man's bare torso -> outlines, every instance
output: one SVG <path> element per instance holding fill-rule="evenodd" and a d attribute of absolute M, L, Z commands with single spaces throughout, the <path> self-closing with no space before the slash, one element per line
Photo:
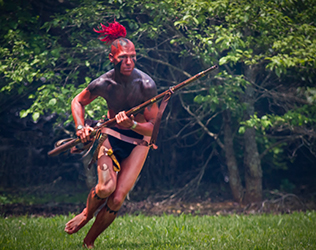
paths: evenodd
<path fill-rule="evenodd" d="M 129 77 L 121 78 L 115 74 L 115 70 L 113 69 L 91 82 L 87 88 L 93 96 L 100 96 L 104 98 L 107 102 L 110 114 L 110 118 L 113 118 L 114 115 L 121 111 L 126 111 L 148 100 L 156 95 L 157 91 L 155 83 L 148 75 L 138 69 L 134 69 L 132 73 Z"/>

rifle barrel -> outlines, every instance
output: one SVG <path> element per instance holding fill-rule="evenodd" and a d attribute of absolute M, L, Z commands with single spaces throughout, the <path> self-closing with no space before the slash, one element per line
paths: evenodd
<path fill-rule="evenodd" d="M 190 83 L 206 75 L 217 68 L 219 66 L 215 65 L 199 73 L 184 81 L 180 83 L 175 86 L 171 87 L 167 90 L 145 102 L 131 109 L 126 112 L 127 116 L 134 115 L 138 113 L 151 104 L 157 102 L 163 98 L 166 94 L 170 94 L 170 92 L 174 92 L 184 87 Z M 81 143 L 80 137 L 72 140 L 59 146 L 48 152 L 49 157 L 50 156 L 55 156 Z M 117 119 L 113 118 L 95 127 L 95 130 L 91 132 L 90 136 L 92 137 L 96 135 L 96 130 L 100 129 L 102 127 L 110 127 L 115 125 L 116 124 L 116 120 Z"/>

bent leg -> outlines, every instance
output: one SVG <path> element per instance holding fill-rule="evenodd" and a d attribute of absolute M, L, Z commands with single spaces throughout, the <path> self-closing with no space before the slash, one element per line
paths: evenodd
<path fill-rule="evenodd" d="M 97 216 L 95 221 L 84 240 L 84 244 L 88 247 L 93 247 L 95 239 L 113 222 L 116 217 L 118 211 L 122 205 L 124 201 L 126 196 L 133 186 L 142 168 L 147 156 L 149 148 L 142 146 L 136 146 L 133 150 L 129 157 L 124 160 L 121 164 L 121 170 L 118 175 L 117 184 L 116 188 L 113 194 L 109 196 L 106 206 L 101 209 Z"/>
<path fill-rule="evenodd" d="M 65 231 L 69 234 L 75 233 L 81 229 L 91 219 L 98 208 L 104 203 L 106 198 L 111 194 L 112 194 L 115 189 L 117 178 L 116 174 L 113 169 L 112 161 L 106 154 L 105 149 L 110 147 L 109 143 L 107 139 L 101 147 L 99 152 L 98 167 L 98 182 L 95 188 L 91 190 L 88 196 L 86 208 L 79 214 L 74 218 L 67 223 L 65 227 Z"/>
<path fill-rule="evenodd" d="M 116 187 L 117 179 L 117 174 L 115 171 L 114 172 L 112 159 L 106 154 L 108 149 L 111 147 L 107 139 L 102 146 L 101 145 L 98 157 L 98 183 L 95 188 L 96 194 L 100 199 L 104 199 L 108 197 L 113 193 Z"/>
<path fill-rule="evenodd" d="M 76 216 L 66 224 L 64 231 L 68 233 L 68 234 L 72 234 L 77 232 L 85 225 L 86 225 L 89 220 L 92 219 L 94 212 L 106 201 L 104 200 L 95 198 L 95 188 L 92 188 L 88 196 L 87 201 L 86 207 L 81 213 Z"/>

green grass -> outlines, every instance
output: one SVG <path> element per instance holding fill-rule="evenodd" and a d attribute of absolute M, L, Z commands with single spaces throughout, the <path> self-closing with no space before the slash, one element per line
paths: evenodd
<path fill-rule="evenodd" d="M 143 215 L 135 216 L 126 215 L 117 218 L 107 231 L 106 231 L 95 241 L 96 249 L 265 249 L 316 249 L 316 211 L 303 213 L 297 213 L 282 215 L 249 215 L 213 216 L 195 216 L 183 214 L 179 216 L 165 215 L 160 217 L 156 216 L 148 217 Z M 92 221 L 76 234 L 68 235 L 63 231 L 64 225 L 72 216 L 58 216 L 50 218 L 24 216 L 18 217 L 0 218 L 0 249 L 42 249 L 82 249 L 82 241 L 93 221 Z"/>
<path fill-rule="evenodd" d="M 0 188 L 0 204 L 16 204 L 18 203 L 30 205 L 37 204 L 45 204 L 53 201 L 57 203 L 61 203 L 65 202 L 70 203 L 85 203 L 89 192 L 86 188 L 79 187 L 66 183 L 62 184 L 52 188 L 51 187 L 47 188 L 31 187 L 27 188 L 30 190 L 19 190 L 14 192 L 11 190 L 7 190 Z"/>

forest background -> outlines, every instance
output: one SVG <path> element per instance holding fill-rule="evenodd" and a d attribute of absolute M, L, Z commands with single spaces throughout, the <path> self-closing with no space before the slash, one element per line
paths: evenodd
<path fill-rule="evenodd" d="M 157 84 L 159 93 L 213 65 L 220 65 L 218 70 L 196 82 L 172 97 L 164 114 L 157 143 L 159 149 L 151 151 L 134 189 L 130 195 L 131 199 L 140 200 L 152 196 L 185 200 L 234 201 L 241 204 L 249 204 L 271 198 L 275 194 L 291 193 L 308 200 L 314 201 L 316 193 L 316 144 L 315 140 L 316 108 L 316 22 L 316 3 L 312 0 L 235 0 L 204 1 L 200 0 L 137 0 L 133 1 L 115 0 L 104 1 L 68 0 L 14 0 L 10 1 L 0 0 L 0 167 L 0 182 L 2 202 L 11 193 L 26 192 L 30 193 L 58 191 L 77 192 L 89 189 L 96 181 L 95 171 L 86 169 L 88 158 L 81 159 L 80 155 L 61 154 L 56 157 L 46 156 L 57 140 L 76 136 L 70 108 L 71 99 L 94 79 L 113 67 L 108 60 L 109 46 L 100 41 L 93 29 L 115 20 L 127 27 L 127 37 L 135 43 L 137 54 L 137 67 L 151 76 Z M 86 108 L 86 118 L 97 120 L 107 113 L 106 103 L 98 98 Z"/>

